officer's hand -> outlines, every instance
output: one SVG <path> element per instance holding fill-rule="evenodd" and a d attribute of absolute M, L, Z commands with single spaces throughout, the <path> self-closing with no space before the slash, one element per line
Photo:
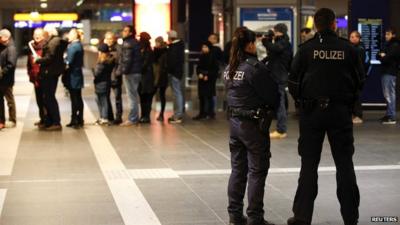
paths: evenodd
<path fill-rule="evenodd" d="M 208 80 L 208 76 L 204 76 L 203 80 L 204 78 L 204 81 L 206 81 Z"/>
<path fill-rule="evenodd" d="M 382 52 L 383 53 L 380 53 L 381 58 L 382 57 L 385 57 L 386 55 L 386 54 Z"/>
<path fill-rule="evenodd" d="M 204 75 L 200 73 L 199 73 L 198 77 L 200 80 L 204 78 Z"/>

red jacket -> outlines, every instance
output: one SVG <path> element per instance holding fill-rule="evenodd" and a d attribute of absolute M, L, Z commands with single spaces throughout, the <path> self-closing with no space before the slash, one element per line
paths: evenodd
<path fill-rule="evenodd" d="M 35 63 L 33 55 L 31 51 L 29 51 L 28 56 L 28 60 L 27 65 L 28 73 L 30 81 L 31 82 L 33 83 L 35 87 L 39 87 L 39 81 L 40 65 Z M 42 56 L 43 43 L 38 43 L 34 42 L 33 45 L 33 47 L 35 51 L 38 56 Z"/>

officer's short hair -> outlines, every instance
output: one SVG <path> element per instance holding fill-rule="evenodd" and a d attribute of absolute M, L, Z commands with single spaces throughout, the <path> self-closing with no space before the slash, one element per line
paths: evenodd
<path fill-rule="evenodd" d="M 321 8 L 315 13 L 314 18 L 314 22 L 317 29 L 319 31 L 330 29 L 331 25 L 335 22 L 336 17 L 334 11 L 328 8 Z"/>

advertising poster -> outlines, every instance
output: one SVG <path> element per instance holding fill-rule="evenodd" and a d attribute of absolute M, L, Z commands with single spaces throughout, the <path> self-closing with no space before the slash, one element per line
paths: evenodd
<path fill-rule="evenodd" d="M 274 8 L 240 8 L 240 26 L 245 26 L 252 30 L 256 32 L 261 32 L 265 33 L 272 29 L 278 23 L 283 23 L 287 25 L 288 29 L 288 35 L 292 43 L 294 43 L 294 15 L 293 8 L 289 7 L 281 8 Z"/>

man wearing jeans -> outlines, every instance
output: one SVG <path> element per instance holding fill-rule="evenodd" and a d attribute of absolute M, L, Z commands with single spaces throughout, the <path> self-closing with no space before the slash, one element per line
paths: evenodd
<path fill-rule="evenodd" d="M 261 40 L 266 49 L 268 55 L 265 59 L 266 64 L 279 84 L 280 103 L 278 108 L 276 114 L 277 121 L 276 130 L 270 133 L 270 138 L 275 139 L 281 139 L 287 137 L 287 117 L 286 102 L 287 100 L 286 89 L 288 77 L 288 72 L 292 58 L 292 47 L 289 41 L 289 38 L 287 34 L 288 30 L 287 26 L 282 23 L 277 23 L 273 29 L 273 33 L 271 33 L 265 38 Z"/>
<path fill-rule="evenodd" d="M 396 37 L 396 31 L 392 28 L 387 29 L 385 34 L 385 38 L 387 42 L 384 50 L 379 52 L 377 58 L 381 61 L 382 65 L 382 76 L 381 78 L 383 93 L 387 106 L 386 114 L 381 120 L 382 124 L 396 124 L 396 77 L 399 73 L 400 51 L 400 41 Z"/>
<path fill-rule="evenodd" d="M 136 31 L 132 26 L 128 25 L 123 28 L 122 35 L 123 41 L 119 65 L 120 69 L 119 70 L 123 74 L 123 78 L 127 94 L 129 99 L 130 105 L 130 111 L 127 120 L 119 126 L 131 126 L 137 124 L 139 120 L 139 105 L 138 107 L 139 98 L 137 90 L 141 79 L 141 71 L 143 62 L 140 51 L 140 47 L 139 42 L 135 39 Z"/>
<path fill-rule="evenodd" d="M 182 84 L 183 73 L 184 57 L 184 42 L 177 37 L 177 31 L 172 30 L 167 33 L 169 41 L 170 42 L 167 54 L 167 68 L 170 82 L 173 93 L 175 97 L 175 111 L 173 116 L 168 119 L 168 123 L 181 123 L 183 118 L 184 108 L 184 100 Z"/>

